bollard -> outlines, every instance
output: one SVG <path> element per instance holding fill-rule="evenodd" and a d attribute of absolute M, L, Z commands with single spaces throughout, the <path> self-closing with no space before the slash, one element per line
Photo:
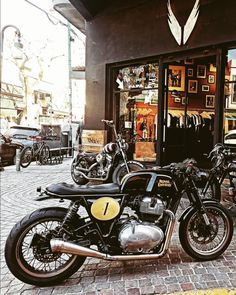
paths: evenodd
<path fill-rule="evenodd" d="M 21 150 L 20 149 L 16 149 L 16 171 L 20 171 L 20 158 Z"/>

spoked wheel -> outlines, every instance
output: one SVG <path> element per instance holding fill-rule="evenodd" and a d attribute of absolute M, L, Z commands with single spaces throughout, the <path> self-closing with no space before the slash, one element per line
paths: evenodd
<path fill-rule="evenodd" d="M 76 184 L 81 185 L 85 184 L 89 181 L 87 179 L 82 176 L 79 172 L 79 170 L 80 168 L 87 169 L 89 168 L 88 162 L 83 158 L 76 159 L 78 158 L 76 157 L 73 161 L 71 165 L 71 175 L 73 180 Z M 85 173 L 86 175 L 86 172 Z"/>
<path fill-rule="evenodd" d="M 20 163 L 21 167 L 25 168 L 29 166 L 32 160 L 32 148 L 30 147 L 26 147 L 21 151 L 20 158 Z"/>
<path fill-rule="evenodd" d="M 226 250 L 230 243 L 233 235 L 233 222 L 227 211 L 219 203 L 212 203 L 204 204 L 210 224 L 207 225 L 201 213 L 195 209 L 190 210 L 186 217 L 180 221 L 179 234 L 181 244 L 184 250 L 192 257 L 199 260 L 209 260 L 217 258 L 219 256 Z"/>
<path fill-rule="evenodd" d="M 40 152 L 39 156 L 39 160 L 40 164 L 46 164 L 47 162 L 50 157 L 50 150 L 49 146 L 45 145 Z"/>
<path fill-rule="evenodd" d="M 129 173 L 127 170 L 127 168 L 125 164 L 118 165 L 114 171 L 113 176 L 112 174 L 112 179 L 113 183 L 118 183 L 120 185 L 124 176 L 131 172 L 133 172 L 141 170 L 145 168 L 141 163 L 133 161 L 131 163 L 131 161 L 127 163 L 129 169 Z"/>
<path fill-rule="evenodd" d="M 5 253 L 6 262 L 13 275 L 22 281 L 33 285 L 44 286 L 54 284 L 67 278 L 77 271 L 79 267 L 83 264 L 85 257 L 63 253 L 52 253 L 50 245 L 50 239 L 54 237 L 57 238 L 62 238 L 58 232 L 64 217 L 65 217 L 67 210 L 63 208 L 48 208 L 38 210 L 27 216 L 13 228 L 6 242 Z M 67 227 L 68 231 L 73 231 L 73 227 Z M 76 220 L 77 227 L 80 221 Z"/>

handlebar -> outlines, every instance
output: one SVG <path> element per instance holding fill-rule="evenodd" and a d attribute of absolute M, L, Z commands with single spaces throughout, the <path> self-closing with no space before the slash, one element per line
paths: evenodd
<path fill-rule="evenodd" d="M 107 120 L 103 119 L 100 121 L 106 124 L 111 127 L 115 125 L 114 124 L 113 120 Z"/>

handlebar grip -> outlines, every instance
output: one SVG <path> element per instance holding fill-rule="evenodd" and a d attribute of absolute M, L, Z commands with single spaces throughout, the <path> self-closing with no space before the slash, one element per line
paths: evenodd
<path fill-rule="evenodd" d="M 104 122 L 106 124 L 113 124 L 113 120 L 109 121 L 109 120 L 102 119 L 101 122 Z"/>

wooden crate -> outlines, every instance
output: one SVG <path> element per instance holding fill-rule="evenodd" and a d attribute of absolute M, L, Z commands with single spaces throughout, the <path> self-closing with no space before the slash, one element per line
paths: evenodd
<path fill-rule="evenodd" d="M 102 149 L 105 144 L 106 144 L 107 140 L 107 131 L 105 130 L 83 130 L 82 137 L 82 149 L 86 152 L 91 152 L 96 153 L 101 152 Z"/>

